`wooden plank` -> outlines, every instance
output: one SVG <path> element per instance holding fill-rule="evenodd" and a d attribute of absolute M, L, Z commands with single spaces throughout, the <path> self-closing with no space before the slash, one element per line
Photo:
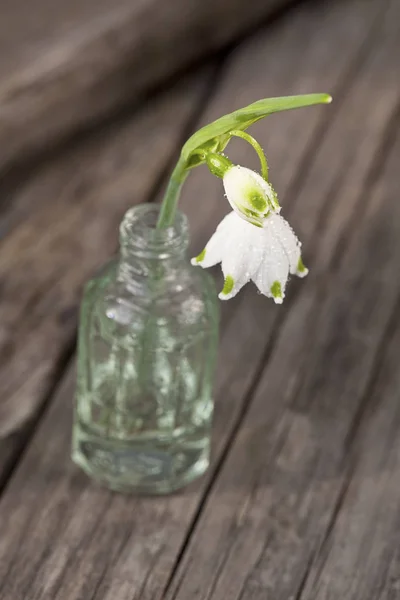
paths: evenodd
<path fill-rule="evenodd" d="M 128 207 L 149 197 L 174 152 L 197 105 L 202 100 L 211 72 L 203 71 L 164 95 L 132 118 L 100 132 L 83 142 L 74 145 L 18 185 L 14 191 L 10 209 L 3 221 L 3 237 L 1 245 L 0 279 L 2 283 L 0 350 L 2 357 L 0 368 L 0 438 L 10 434 L 37 411 L 50 389 L 67 344 L 73 339 L 76 326 L 76 313 L 82 284 L 116 249 L 118 224 Z"/>
<path fill-rule="evenodd" d="M 281 321 L 288 313 L 300 288 L 292 284 L 288 306 L 280 312 L 250 287 L 225 307 L 223 331 L 216 391 L 218 396 L 214 440 L 214 464 L 207 477 L 184 493 L 169 498 L 139 499 L 111 494 L 90 483 L 69 461 L 70 403 L 73 387 L 73 376 L 67 378 L 3 495 L 0 505 L 0 579 L 3 583 L 0 598 L 18 600 L 29 592 L 33 599 L 61 597 L 123 600 L 137 598 L 153 600 L 164 596 L 190 532 L 204 506 L 208 491 L 217 475 L 246 406 L 246 400 L 267 353 L 271 350 Z M 339 89 L 349 80 L 375 33 L 375 19 L 380 8 L 373 2 L 335 4 L 330 13 L 310 7 L 272 34 L 267 31 L 236 51 L 205 120 L 261 95 L 275 95 L 285 82 L 301 89 L 315 79 L 322 88 Z M 326 127 L 331 132 L 338 125 L 333 120 L 331 129 L 322 108 L 268 120 L 268 128 L 259 123 L 259 138 L 271 131 L 271 147 L 268 153 L 274 166 L 274 181 L 280 180 L 292 199 L 303 174 L 305 151 L 312 166 L 315 142 Z M 189 180 L 183 207 L 190 217 L 195 245 L 201 246 L 227 207 L 221 200 L 220 183 L 203 176 L 199 170 Z M 185 598 L 204 597 L 204 586 L 210 583 L 211 558 L 204 556 L 212 545 L 200 548 L 196 565 L 185 559 L 185 569 L 191 572 L 197 587 L 192 587 Z M 246 160 L 252 157 L 241 144 L 234 153 Z M 292 201 L 286 215 L 296 216 Z M 219 505 L 217 511 L 222 523 L 226 521 Z M 316 64 L 312 60 L 316 48 L 320 49 Z M 376 130 L 374 140 L 381 138 L 381 129 Z M 245 452 L 255 449 L 250 440 Z M 336 54 L 338 39 L 343 52 Z M 310 295 L 300 295 L 302 305 Z M 244 487 L 247 481 L 246 475 L 242 473 Z M 304 135 L 299 143 L 299 130 Z M 345 105 L 340 114 L 347 114 Z M 315 192 L 310 201 L 315 202 Z"/>
<path fill-rule="evenodd" d="M 145 92 L 180 69 L 222 47 L 279 9 L 289 4 L 292 0 L 255 0 L 249 5 L 239 0 L 169 0 L 143 0 L 133 2 L 129 0 L 32 0 L 28 12 L 24 0 L 3 0 L 1 6 L 0 41 L 0 168 L 12 161 L 33 153 L 44 146 L 58 142 L 60 137 L 68 135 L 80 127 L 86 127 L 100 117 L 122 105 L 134 102 Z"/>
<path fill-rule="evenodd" d="M 384 391 L 382 383 L 371 399 L 370 391 L 388 339 L 396 322 L 400 297 L 400 284 L 394 276 L 400 257 L 400 210 L 398 202 L 398 160 L 400 144 L 398 121 L 400 86 L 394 79 L 399 52 L 399 4 L 394 1 L 364 65 L 360 69 L 321 146 L 298 199 L 293 216 L 307 246 L 312 250 L 313 273 L 288 310 L 275 346 L 242 426 L 203 512 L 166 599 L 195 598 L 244 600 L 375 599 L 398 598 L 398 483 L 392 476 L 398 474 L 398 444 L 389 452 L 390 442 L 398 434 L 398 412 L 394 404 L 394 383 Z M 353 454 L 347 454 L 365 402 L 372 402 L 367 434 L 363 435 Z M 374 404 L 383 402 L 381 428 L 375 430 Z M 393 360 L 400 347 L 391 346 Z M 327 166 L 321 181 L 321 167 Z"/>
<path fill-rule="evenodd" d="M 373 187 L 366 218 L 371 222 L 379 218 L 379 224 L 370 227 L 370 233 L 379 239 L 377 265 L 371 275 L 371 284 L 379 285 L 378 280 L 383 281 L 382 288 L 393 296 L 392 289 L 397 290 L 397 303 L 392 305 L 392 312 L 382 336 L 373 367 L 370 371 L 361 406 L 351 430 L 347 433 L 348 446 L 348 473 L 328 532 L 310 570 L 302 598 L 323 600 L 345 598 L 349 600 L 374 600 L 378 598 L 394 600 L 400 596 L 399 561 L 399 529 L 400 523 L 399 506 L 400 484 L 400 421 L 399 400 L 400 378 L 398 365 L 400 342 L 398 285 L 393 281 L 391 264 L 385 264 L 386 257 L 391 254 L 393 263 L 400 257 L 400 248 L 396 240 L 399 236 L 398 186 L 399 182 L 398 159 L 400 152 L 400 129 L 398 116 L 393 122 L 396 138 L 390 153 L 390 159 L 381 177 L 378 185 Z M 368 301 L 372 315 L 380 309 L 378 305 L 373 306 L 371 296 Z M 357 243 L 360 252 L 362 242 L 361 238 Z M 384 272 L 378 276 L 379 265 Z M 371 236 L 369 244 L 376 241 Z M 364 338 L 363 343 L 368 344 L 369 340 Z M 364 314 L 363 319 L 371 317 Z"/>
<path fill-rule="evenodd" d="M 142 173 L 145 160 L 148 186 L 153 176 L 149 158 L 159 140 L 150 136 L 148 128 L 158 126 L 150 115 L 140 129 L 125 129 L 120 141 L 118 131 L 108 140 L 107 133 L 99 134 L 105 145 L 103 153 L 96 137 L 80 150 L 71 149 L 69 158 L 63 157 L 12 194 L 12 211 L 3 222 L 3 230 L 14 228 L 14 233 L 3 242 L 3 254 L 6 258 L 0 270 L 8 282 L 3 294 L 3 322 L 8 324 L 1 337 L 3 349 L 9 347 L 12 339 L 15 351 L 7 353 L 9 361 L 18 354 L 18 359 L 12 367 L 4 365 L 1 408 L 0 431 L 4 435 L 19 426 L 22 421 L 31 415 L 47 388 L 44 382 L 53 373 L 62 348 L 73 332 L 76 320 L 75 309 L 81 283 L 91 270 L 105 258 L 115 242 L 115 232 L 118 219 L 130 201 L 131 188 L 137 185 L 137 173 Z M 258 41 L 250 45 L 240 62 L 233 58 L 235 76 L 228 74 L 223 94 L 205 118 L 212 119 L 237 106 L 237 101 L 246 104 L 259 95 L 282 93 L 281 82 L 284 73 L 293 87 L 288 93 L 294 92 L 298 66 L 287 58 L 287 48 L 296 49 L 303 38 L 300 29 L 306 25 L 308 13 L 298 19 L 300 27 L 297 32 L 289 21 L 270 33 L 271 41 L 264 42 L 265 47 Z M 217 222 L 227 206 L 218 201 L 220 193 L 216 182 L 211 182 L 213 193 L 202 224 L 203 229 L 199 239 L 202 244 L 213 229 L 212 218 Z M 364 31 L 357 23 L 357 30 L 352 20 L 341 27 L 339 12 L 336 21 L 343 48 L 348 52 L 348 60 L 363 39 Z M 341 76 L 345 67 L 344 60 L 333 62 L 327 53 L 317 72 L 329 69 L 330 76 L 325 81 L 334 81 Z M 36 245 L 37 231 L 48 230 L 35 255 L 35 265 L 40 264 L 40 276 L 31 271 L 31 253 L 25 250 L 30 241 Z M 86 216 L 90 237 L 77 230 L 76 237 L 70 236 L 70 219 L 80 220 L 80 210 Z M 70 257 L 86 239 L 89 243 L 80 251 L 85 253 L 82 269 L 70 273 Z M 97 221 L 90 220 L 90 206 L 104 206 L 113 211 L 114 218 L 99 216 L 101 231 L 96 231 Z M 36 303 L 35 312 L 52 311 L 36 330 L 25 307 Z M 187 197 L 198 197 L 203 194 L 203 181 L 196 175 L 191 182 Z M 131 141 L 145 137 L 149 146 L 140 153 L 132 154 L 130 149 Z M 63 229 L 66 248 L 58 243 L 59 233 L 47 226 L 57 222 Z M 274 135 L 281 135 L 282 124 L 272 118 L 268 130 Z M 94 235 L 107 236 L 108 245 L 101 243 L 101 250 L 90 241 Z M 277 78 L 276 59 L 269 51 L 273 46 L 282 57 L 281 68 Z M 264 64 L 249 71 L 247 67 L 258 54 L 262 55 Z M 285 116 L 292 137 L 292 123 L 303 122 L 301 117 Z M 114 211 L 118 201 L 110 203 L 110 196 L 121 198 L 122 207 Z M 270 71 L 269 88 L 265 86 L 264 71 Z M 303 151 L 302 145 L 292 149 L 298 157 Z M 34 205 L 36 214 L 28 220 L 26 216 Z M 240 98 L 236 97 L 231 85 L 236 85 L 240 91 Z M 171 117 L 175 109 L 172 98 L 168 109 Z M 70 210 L 71 197 L 76 197 L 74 212 Z M 24 340 L 23 348 L 14 343 L 16 339 Z M 317 119 L 320 112 L 316 109 L 310 119 Z M 190 215 L 190 202 L 182 206 Z M 284 190 L 287 180 L 286 175 L 280 182 Z M 121 190 L 114 186 L 116 181 L 125 187 Z M 246 158 L 245 149 L 241 146 L 241 158 Z M 312 125 L 316 121 L 310 121 L 310 139 L 313 133 Z M 326 43 L 317 35 L 315 43 Z M 307 56 L 311 59 L 313 54 L 309 46 Z M 310 62 L 310 68 L 315 72 L 316 65 Z M 307 34 L 314 28 L 311 20 Z M 64 279 L 62 292 L 57 291 Z M 130 158 L 125 162 L 128 147 Z M 24 220 L 21 228 L 15 226 Z M 59 248 L 55 255 L 54 244 Z M 40 290 L 40 298 L 34 299 Z M 65 273 L 61 278 L 60 269 Z M 77 279 L 74 284 L 70 277 Z M 260 133 L 267 137 L 261 128 Z"/>

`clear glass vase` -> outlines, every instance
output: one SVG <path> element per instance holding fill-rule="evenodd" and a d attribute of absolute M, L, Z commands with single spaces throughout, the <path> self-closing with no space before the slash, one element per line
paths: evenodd
<path fill-rule="evenodd" d="M 141 205 L 128 211 L 120 227 L 121 255 L 86 285 L 82 304 L 78 353 L 78 377 L 72 452 L 73 460 L 93 478 L 115 490 L 148 493 L 169 493 L 186 485 L 205 471 L 209 463 L 211 423 L 213 411 L 212 384 L 218 339 L 218 302 L 213 280 L 204 270 L 191 266 L 186 256 L 188 233 L 186 218 L 179 212 L 172 228 L 157 230 L 158 206 Z"/>

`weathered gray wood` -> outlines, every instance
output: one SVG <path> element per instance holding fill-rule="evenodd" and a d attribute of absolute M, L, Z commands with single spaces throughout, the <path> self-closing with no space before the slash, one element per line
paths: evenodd
<path fill-rule="evenodd" d="M 0 438 L 12 432 L 36 411 L 46 396 L 66 346 L 72 339 L 76 327 L 77 307 L 83 282 L 110 256 L 117 246 L 118 224 L 128 207 L 148 198 L 176 148 L 188 121 L 201 100 L 210 74 L 208 70 L 184 82 L 129 120 L 97 134 L 46 164 L 41 170 L 19 184 L 14 192 L 10 210 L 3 219 L 3 238 L 1 242 L 0 279 L 2 283 L 0 314 L 0 350 L 2 357 L 0 368 Z"/>
<path fill-rule="evenodd" d="M 81 283 L 95 266 L 102 262 L 116 242 L 116 226 L 122 213 L 131 201 L 131 189 L 139 197 L 138 186 L 144 179 L 142 172 L 146 160 L 147 191 L 153 177 L 149 157 L 159 143 L 157 136 L 150 138 L 149 127 L 159 127 L 150 114 L 147 121 L 131 127 L 124 125 L 121 140 L 118 130 L 113 134 L 104 133 L 79 149 L 72 148 L 69 158 L 61 158 L 36 176 L 12 196 L 12 211 L 3 222 L 3 229 L 15 229 L 3 242 L 1 272 L 7 284 L 3 291 L 2 322 L 7 324 L 2 336 L 2 346 L 8 358 L 0 384 L 2 391 L 2 407 L 1 430 L 5 434 L 30 415 L 42 398 L 63 346 L 73 331 L 76 321 L 76 304 Z M 309 17 L 303 16 L 298 30 L 288 22 L 269 34 L 263 48 L 258 41 L 251 45 L 244 58 L 235 67 L 237 74 L 228 77 L 223 97 L 206 116 L 208 120 L 236 107 L 264 94 L 276 95 L 281 93 L 281 78 L 286 72 L 287 94 L 296 91 L 294 83 L 298 67 L 286 53 L 289 46 L 295 50 L 305 39 L 301 31 Z M 362 27 L 360 39 L 351 24 L 343 26 L 343 46 L 351 54 L 332 65 L 332 57 L 327 55 L 323 68 L 331 67 L 329 82 L 341 75 L 353 50 L 363 38 Z M 217 183 L 212 182 L 216 195 L 210 199 L 211 213 L 203 212 L 207 225 L 201 238 L 202 244 L 227 206 L 218 200 L 219 194 Z M 271 119 L 267 134 L 260 128 L 260 134 L 266 138 L 282 133 L 282 122 Z M 37 246 L 37 232 L 46 229 L 46 234 L 35 253 L 34 265 L 41 273 L 32 272 L 30 245 Z M 202 181 L 198 177 L 191 182 L 193 192 L 187 196 L 199 198 L 204 194 Z M 79 257 L 80 268 L 70 271 L 71 256 L 79 250 L 85 254 Z M 77 222 L 86 214 L 84 226 L 88 228 L 71 231 L 71 219 Z M 39 311 L 38 326 L 26 308 L 33 305 L 35 312 Z M 256 70 L 247 67 L 259 54 L 263 57 Z M 291 135 L 291 123 L 304 118 L 284 115 Z M 168 120 L 178 105 L 171 99 L 168 105 Z M 136 139 L 143 139 L 148 146 L 140 153 L 136 144 Z M 276 74 L 277 62 L 272 47 L 281 55 L 278 79 Z M 113 216 L 106 218 L 99 208 L 105 205 Z M 267 87 L 264 76 L 267 70 L 271 73 Z M 70 206 L 72 197 L 76 198 L 73 211 Z M 61 236 L 65 241 L 66 247 L 58 242 Z M 303 153 L 302 143 L 295 151 Z M 99 209 L 98 219 L 91 213 Z M 280 156 L 283 167 L 287 157 Z M 319 114 L 319 109 L 314 109 L 314 118 Z M 282 177 L 280 190 L 286 183 Z M 15 347 L 9 351 L 11 339 Z M 23 349 L 16 340 L 23 340 Z M 315 29 L 311 21 L 309 31 Z M 322 43 L 322 37 L 317 37 L 317 42 Z M 100 142 L 105 135 L 104 147 Z M 311 63 L 311 73 L 316 70 Z"/>
<path fill-rule="evenodd" d="M 400 259 L 400 211 L 398 196 L 400 135 L 398 119 L 400 84 L 393 81 L 400 47 L 398 3 L 393 2 L 384 24 L 375 31 L 375 40 L 346 95 L 308 173 L 292 216 L 312 255 L 313 272 L 287 312 L 272 354 L 227 460 L 204 509 L 166 599 L 183 600 L 189 598 L 260 600 L 309 600 L 374 600 L 398 597 L 399 453 L 396 438 L 400 435 L 394 363 L 384 366 L 375 393 L 371 393 L 377 373 L 387 360 L 384 349 L 398 321 L 400 283 L 394 276 Z M 353 451 L 351 447 L 366 402 L 369 407 L 369 419 Z M 392 362 L 399 352 L 398 337 L 389 350 Z M 379 429 L 375 430 L 375 410 L 380 418 Z M 321 179 L 323 164 L 327 169 Z"/>
<path fill-rule="evenodd" d="M 24 0 L 2 0 L 0 30 L 0 166 L 56 141 L 121 105 L 137 101 L 138 97 L 164 79 L 199 58 L 225 45 L 235 37 L 245 32 L 279 8 L 289 4 L 291 0 L 253 0 L 250 4 L 237 0 L 134 0 L 31 0 L 28 11 Z"/>
<path fill-rule="evenodd" d="M 366 406 L 357 434 L 352 441 L 349 458 L 351 470 L 335 515 L 335 520 L 310 570 L 303 598 L 323 600 L 342 598 L 353 600 L 373 600 L 377 599 L 394 600 L 400 597 L 399 538 L 400 515 L 399 510 L 400 484 L 400 426 L 399 399 L 400 381 L 399 358 L 400 339 L 399 314 L 398 306 L 387 328 L 380 355 L 370 379 L 370 388 L 365 396 Z M 390 189 L 391 197 L 395 200 L 398 184 L 398 158 L 400 150 L 400 135 L 398 135 L 397 144 L 392 153 L 390 167 L 384 175 L 391 178 Z M 388 186 L 386 182 L 375 190 L 380 203 L 385 203 L 388 195 Z"/>
<path fill-rule="evenodd" d="M 170 498 L 140 499 L 119 496 L 95 487 L 71 465 L 68 455 L 73 377 L 68 377 L 4 493 L 0 505 L 0 563 L 1 599 L 20 600 L 29 593 L 33 600 L 49 598 L 126 600 L 162 598 L 198 510 L 205 511 L 177 578 L 173 578 L 169 593 L 186 599 L 211 597 L 222 551 L 240 531 L 245 545 L 239 561 L 228 561 L 223 580 L 232 576 L 232 599 L 240 590 L 233 586 L 259 549 L 244 532 L 258 536 L 272 498 L 276 497 L 273 534 L 276 544 L 285 533 L 301 546 L 301 531 L 293 531 L 285 507 L 291 501 L 290 484 L 294 485 L 294 501 L 301 481 L 307 485 L 308 456 L 306 415 L 290 425 L 300 438 L 304 430 L 304 465 L 295 458 L 296 449 L 287 444 L 276 470 L 283 471 L 275 492 L 269 484 L 266 457 L 275 440 L 287 432 L 284 421 L 281 430 L 273 430 L 278 416 L 288 405 L 318 347 L 301 355 L 319 298 L 328 285 L 326 278 L 315 276 L 306 283 L 291 284 L 286 305 L 279 310 L 249 288 L 226 306 L 217 383 L 217 408 L 214 442 L 214 466 L 207 477 L 184 493 Z M 209 119 L 263 94 L 275 96 L 284 83 L 302 89 L 317 80 L 320 89 L 346 90 L 347 100 L 339 102 L 331 118 L 318 109 L 272 118 L 256 127 L 260 140 L 269 132 L 268 153 L 273 170 L 273 181 L 281 191 L 286 214 L 303 233 L 306 250 L 314 245 L 314 271 L 319 274 L 326 259 L 330 266 L 349 220 L 349 212 L 331 219 L 320 237 L 320 227 L 330 202 L 325 193 L 341 173 L 347 141 L 342 131 L 352 105 L 371 76 L 370 63 L 359 73 L 361 58 L 370 56 L 378 46 L 375 20 L 381 8 L 374 2 L 333 4 L 331 11 L 307 9 L 272 35 L 265 33 L 237 51 L 204 118 Z M 345 179 L 352 210 L 369 175 L 372 156 L 378 148 L 397 98 L 397 86 L 390 100 L 379 106 L 375 96 L 352 115 L 355 130 L 351 150 L 358 159 L 362 155 L 370 161 Z M 189 214 L 195 244 L 200 247 L 228 206 L 222 200 L 220 183 L 197 171 L 189 181 L 183 207 Z M 272 350 L 274 357 L 231 455 L 229 447 L 261 365 Z M 227 451 L 229 456 L 221 482 L 206 503 L 208 484 L 219 474 L 217 469 Z M 380 331 L 391 304 L 388 300 L 383 315 L 372 323 L 370 357 L 377 343 L 373 334 Z M 363 126 L 368 115 L 374 123 L 372 138 L 364 144 Z M 268 484 L 251 492 L 256 471 Z M 252 155 L 241 144 L 232 154 L 247 160 Z M 321 175 L 321 162 L 330 178 L 317 184 Z M 321 158 L 319 143 L 326 129 L 327 137 Z M 330 174 L 333 141 L 338 152 Z M 281 556 L 285 569 L 292 557 Z M 232 544 L 233 557 L 241 549 Z M 359 258 L 360 244 L 352 252 Z M 314 414 L 320 412 L 316 397 Z M 343 196 L 340 209 L 347 205 Z M 335 282 L 343 280 L 342 271 Z M 342 52 L 337 54 L 338 39 Z M 272 432 L 267 441 L 265 431 Z"/>

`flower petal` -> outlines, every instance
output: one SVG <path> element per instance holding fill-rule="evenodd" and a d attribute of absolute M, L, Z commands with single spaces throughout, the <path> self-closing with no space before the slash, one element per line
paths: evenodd
<path fill-rule="evenodd" d="M 223 178 L 223 182 L 227 198 L 232 207 L 242 219 L 261 227 L 263 220 L 272 212 L 279 212 L 280 209 L 276 194 L 271 185 L 267 182 L 257 173 L 247 168 L 239 166 L 234 166 L 226 172 Z"/>
<path fill-rule="evenodd" d="M 252 279 L 260 291 L 265 295 L 274 299 L 275 303 L 282 303 L 288 278 L 290 272 L 303 276 L 308 273 L 301 260 L 300 249 L 301 245 L 288 223 L 281 217 L 272 213 L 266 220 L 262 228 L 255 227 L 232 211 L 221 222 L 203 251 L 197 258 L 192 259 L 192 263 L 206 268 L 220 262 L 225 280 L 223 289 L 219 295 L 219 299 L 226 300 L 234 297 L 247 282 Z"/>
<path fill-rule="evenodd" d="M 232 226 L 231 231 L 232 237 L 229 244 L 226 248 L 222 260 L 222 269 L 225 279 L 224 287 L 219 296 L 220 299 L 227 300 L 235 296 L 246 283 L 248 283 L 257 270 L 264 256 L 262 241 L 263 230 L 248 223 L 233 213 Z"/>
<path fill-rule="evenodd" d="M 206 246 L 198 256 L 191 259 L 191 264 L 200 266 L 206 268 L 213 266 L 218 263 L 221 262 L 222 258 L 224 238 L 216 232 L 215 232 L 208 242 Z"/>
<path fill-rule="evenodd" d="M 223 288 L 217 297 L 222 300 L 228 300 L 234 297 L 241 289 L 244 285 L 250 281 L 250 276 L 245 273 L 237 273 L 233 275 L 229 273 L 225 275 L 224 284 Z"/>
<path fill-rule="evenodd" d="M 302 262 L 301 257 L 301 244 L 290 225 L 284 218 L 279 215 L 271 215 L 265 223 L 265 228 L 269 228 L 272 235 L 281 245 L 286 255 L 289 262 L 289 267 L 290 273 L 303 277 L 307 275 L 308 271 Z"/>
<path fill-rule="evenodd" d="M 272 240 L 271 244 L 266 248 L 264 258 L 257 271 L 252 279 L 260 291 L 262 293 L 268 297 L 273 298 L 276 303 L 282 303 L 285 295 L 285 289 L 288 278 L 289 270 L 289 261 L 282 247 L 276 240 Z"/>
<path fill-rule="evenodd" d="M 191 259 L 191 264 L 200 266 L 206 268 L 213 266 L 221 261 L 226 246 L 229 242 L 230 237 L 229 232 L 232 228 L 230 224 L 232 220 L 230 216 L 235 213 L 231 212 L 222 219 L 215 232 L 211 237 L 203 251 L 196 257 Z"/>

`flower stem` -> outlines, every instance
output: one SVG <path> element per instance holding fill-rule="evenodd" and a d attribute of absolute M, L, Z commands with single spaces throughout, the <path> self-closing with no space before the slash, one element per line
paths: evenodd
<path fill-rule="evenodd" d="M 173 171 L 170 179 L 163 199 L 157 224 L 157 229 L 165 228 L 171 226 L 173 223 L 175 218 L 176 210 L 180 195 L 182 186 L 187 176 L 189 171 L 186 166 L 186 162 L 180 157 Z"/>
<path fill-rule="evenodd" d="M 240 130 L 235 130 L 230 132 L 231 136 L 239 137 L 243 139 L 249 143 L 253 147 L 257 154 L 259 158 L 261 166 L 261 174 L 264 180 L 268 182 L 268 164 L 266 158 L 262 149 L 259 143 L 250 135 L 244 131 Z"/>

